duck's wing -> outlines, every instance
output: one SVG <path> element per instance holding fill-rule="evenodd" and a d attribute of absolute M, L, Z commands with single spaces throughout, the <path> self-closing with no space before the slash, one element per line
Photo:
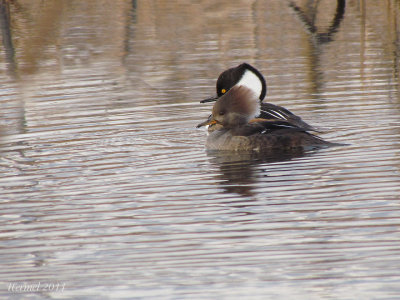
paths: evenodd
<path fill-rule="evenodd" d="M 315 129 L 315 128 L 304 121 L 298 116 L 293 113 L 287 109 L 283 107 L 269 103 L 261 103 L 260 118 L 271 119 L 285 120 L 298 127 L 303 129 L 307 131 L 319 131 Z"/>
<path fill-rule="evenodd" d="M 303 128 L 297 126 L 292 123 L 285 120 L 269 119 L 270 120 L 260 119 L 254 119 L 245 125 L 231 130 L 233 136 L 245 136 L 251 145 L 254 145 L 254 149 L 261 145 L 265 148 L 270 148 L 268 147 L 284 149 L 303 147 L 309 148 L 339 145 L 337 144 L 328 142 L 317 136 L 308 132 Z"/>
<path fill-rule="evenodd" d="M 232 129 L 232 134 L 235 136 L 248 136 L 256 134 L 268 134 L 276 131 L 285 129 L 285 130 L 293 132 L 306 132 L 307 130 L 292 123 L 286 120 L 272 119 L 267 119 L 257 118 L 251 120 L 248 124 Z"/>

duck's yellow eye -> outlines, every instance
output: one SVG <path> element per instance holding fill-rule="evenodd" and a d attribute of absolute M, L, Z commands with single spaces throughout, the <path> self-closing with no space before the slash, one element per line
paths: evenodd
<path fill-rule="evenodd" d="M 226 89 L 222 89 L 221 91 L 223 95 L 224 94 L 226 93 Z"/>

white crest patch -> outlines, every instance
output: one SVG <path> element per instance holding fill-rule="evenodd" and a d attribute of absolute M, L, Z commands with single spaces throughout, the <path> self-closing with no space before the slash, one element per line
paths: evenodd
<path fill-rule="evenodd" d="M 262 90 L 262 84 L 258 76 L 251 71 L 250 70 L 246 70 L 239 82 L 237 84 L 238 86 L 243 85 L 241 86 L 245 86 L 254 92 L 257 96 L 258 98 L 261 94 Z"/>

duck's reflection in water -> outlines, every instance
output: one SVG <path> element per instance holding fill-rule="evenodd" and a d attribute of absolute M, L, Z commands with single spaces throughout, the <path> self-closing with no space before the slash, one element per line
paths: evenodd
<path fill-rule="evenodd" d="M 207 151 L 207 154 L 210 158 L 210 162 L 215 165 L 220 169 L 220 173 L 216 175 L 216 182 L 219 183 L 226 193 L 233 193 L 250 198 L 255 195 L 254 188 L 256 182 L 262 177 L 267 177 L 268 175 L 267 164 L 287 161 L 313 153 L 302 149 L 291 150 L 291 151 L 276 153 L 239 152 L 229 151 Z"/>

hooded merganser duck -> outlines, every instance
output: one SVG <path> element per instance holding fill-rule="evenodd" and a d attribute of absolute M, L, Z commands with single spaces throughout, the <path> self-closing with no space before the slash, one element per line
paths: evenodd
<path fill-rule="evenodd" d="M 214 104 L 211 117 L 200 125 L 209 125 L 218 124 L 218 128 L 210 132 L 207 138 L 206 144 L 206 148 L 210 150 L 251 151 L 265 152 L 277 150 L 287 151 L 293 149 L 310 149 L 333 145 L 312 134 L 308 133 L 303 127 L 298 126 L 287 120 L 257 118 L 260 114 L 260 103 L 258 95 L 251 89 L 243 85 L 236 85 L 218 99 Z"/>
<path fill-rule="evenodd" d="M 246 63 L 243 63 L 235 67 L 226 70 L 219 75 L 216 85 L 217 96 L 205 99 L 199 102 L 203 103 L 215 101 L 229 91 L 233 86 L 245 86 L 253 91 L 257 96 L 261 103 L 260 112 L 256 117 L 267 119 L 273 119 L 284 120 L 300 128 L 311 131 L 317 131 L 316 129 L 302 120 L 301 118 L 283 107 L 269 103 L 262 102 L 266 96 L 267 90 L 266 81 L 260 72 L 252 66 Z"/>

